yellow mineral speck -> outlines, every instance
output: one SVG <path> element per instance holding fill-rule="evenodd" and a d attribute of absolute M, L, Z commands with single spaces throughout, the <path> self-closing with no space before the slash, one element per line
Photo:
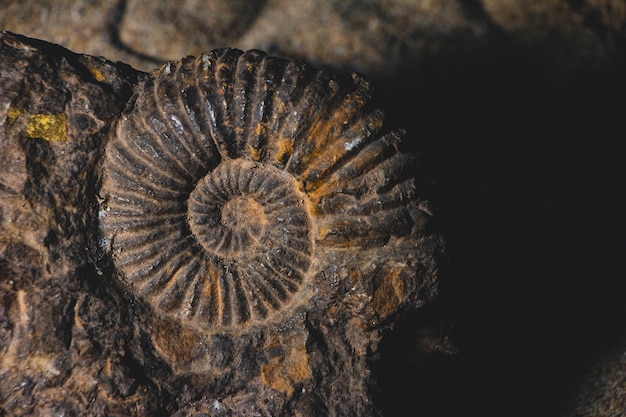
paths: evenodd
<path fill-rule="evenodd" d="M 43 139 L 52 142 L 67 141 L 67 123 L 65 114 L 61 113 L 62 114 L 37 114 L 31 115 L 27 124 L 27 137 Z"/>
<path fill-rule="evenodd" d="M 7 113 L 7 119 L 9 123 L 9 124 L 13 124 L 22 113 L 20 110 L 16 109 L 17 108 L 10 107 Z"/>
<path fill-rule="evenodd" d="M 97 82 L 104 82 L 106 79 L 106 77 L 101 71 L 96 68 L 90 68 L 89 70 L 90 72 L 94 77 Z"/>

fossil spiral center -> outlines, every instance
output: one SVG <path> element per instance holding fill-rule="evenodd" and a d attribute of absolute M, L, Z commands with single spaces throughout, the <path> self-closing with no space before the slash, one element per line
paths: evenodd
<path fill-rule="evenodd" d="M 286 242 L 289 238 L 282 236 L 292 234 L 292 227 L 300 228 L 299 219 L 306 218 L 303 201 L 298 198 L 298 190 L 292 177 L 275 167 L 244 160 L 224 160 L 215 169 L 199 180 L 189 199 L 188 208 L 188 222 L 194 236 L 207 251 L 225 259 L 236 260 L 275 245 L 281 241 Z M 294 224 L 294 219 L 299 221 Z"/>
<path fill-rule="evenodd" d="M 252 198 L 245 196 L 239 196 L 233 198 L 225 203 L 222 208 L 221 213 L 222 225 L 235 233 L 239 232 L 247 234 L 251 234 L 250 238 L 258 238 L 263 232 L 264 227 L 267 221 L 264 211 L 263 206 L 257 202 Z"/>

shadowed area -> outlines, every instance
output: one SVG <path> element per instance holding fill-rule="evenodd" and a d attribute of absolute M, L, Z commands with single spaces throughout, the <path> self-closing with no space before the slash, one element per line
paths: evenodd
<path fill-rule="evenodd" d="M 516 46 L 510 39 L 500 38 L 487 48 L 470 55 L 431 61 L 406 71 L 414 75 L 390 81 L 389 98 L 407 118 L 413 118 L 420 137 L 425 139 L 450 241 L 452 262 L 443 283 L 441 303 L 426 315 L 449 324 L 459 352 L 455 358 L 433 353 L 421 362 L 410 361 L 417 349 L 410 350 L 424 317 L 408 320 L 382 348 L 380 374 L 388 396 L 381 400 L 389 415 L 410 415 L 427 410 L 425 415 L 448 416 L 471 411 L 485 415 L 556 416 L 567 411 L 594 364 L 625 344 L 626 265 L 620 250 L 626 226 L 621 218 L 626 208 L 623 189 L 626 178 L 623 169 L 626 130 L 622 118 L 626 80 L 619 68 L 565 68 L 535 49 Z M 623 386 L 612 387 L 617 404 L 623 404 Z"/>

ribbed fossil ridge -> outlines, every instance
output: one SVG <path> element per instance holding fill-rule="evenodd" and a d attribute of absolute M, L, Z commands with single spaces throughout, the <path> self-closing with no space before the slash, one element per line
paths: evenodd
<path fill-rule="evenodd" d="M 412 157 L 399 151 L 400 133 L 381 134 L 383 113 L 369 106 L 371 91 L 368 83 L 356 75 L 338 79 L 300 63 L 268 57 L 260 52 L 225 49 L 167 64 L 143 83 L 130 107 L 124 112 L 107 146 L 103 169 L 101 220 L 102 235 L 125 282 L 160 314 L 176 317 L 185 324 L 202 329 L 242 329 L 263 322 L 292 307 L 323 261 L 315 260 L 318 252 L 382 246 L 393 237 L 410 233 L 413 222 L 408 204 L 414 195 L 413 180 L 407 175 Z"/>

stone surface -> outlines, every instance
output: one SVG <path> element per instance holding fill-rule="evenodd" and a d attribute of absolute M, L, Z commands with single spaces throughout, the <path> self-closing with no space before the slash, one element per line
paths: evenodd
<path fill-rule="evenodd" d="M 243 12 L 246 29 L 235 24 L 232 34 L 220 32 L 223 25 L 207 18 L 220 29 L 216 34 L 197 20 L 181 29 L 167 22 L 183 20 L 175 8 L 154 2 L 154 11 L 140 1 L 0 1 L 0 28 L 52 41 L 78 52 L 119 60 L 149 72 L 166 59 L 201 53 L 220 46 L 258 47 L 277 55 L 300 58 L 334 70 L 355 69 L 373 79 L 395 109 L 391 115 L 413 121 L 429 144 L 428 153 L 447 212 L 448 235 L 455 235 L 455 269 L 443 281 L 438 305 L 402 322 L 381 344 L 382 361 L 377 369 L 384 392 L 378 399 L 391 416 L 431 415 L 445 416 L 476 412 L 491 416 L 560 415 L 566 409 L 579 416 L 613 416 L 626 406 L 620 383 L 626 291 L 623 278 L 626 273 L 621 243 L 624 235 L 623 166 L 624 145 L 623 98 L 626 94 L 624 2 L 620 0 L 551 0 L 547 1 L 479 0 L 292 1 L 272 0 L 255 2 L 250 12 Z M 206 10 L 219 10 L 226 22 L 233 22 L 232 13 L 240 3 L 207 1 Z M 452 338 L 461 353 L 453 360 L 432 350 L 449 351 L 448 338 Z M 213 403 L 206 399 L 189 406 L 207 410 Z M 190 2 L 181 2 L 180 15 L 188 15 Z M 145 15 L 131 16 L 130 10 L 145 10 Z M 200 50 L 184 48 L 183 38 Z M 206 40 L 220 44 L 198 45 Z"/>
<path fill-rule="evenodd" d="M 153 416 L 158 415 L 203 416 L 207 407 L 216 415 L 313 416 L 373 416 L 381 413 L 373 398 L 377 386 L 369 365 L 377 356 L 379 342 L 399 316 L 428 305 L 437 293 L 438 267 L 445 245 L 440 234 L 431 229 L 432 205 L 419 197 L 414 181 L 415 161 L 401 140 L 405 134 L 384 123 L 382 113 L 370 104 L 370 84 L 358 76 L 337 78 L 304 65 L 235 50 L 223 50 L 168 65 L 151 75 L 103 59 L 73 53 L 55 45 L 5 32 L 0 39 L 0 143 L 2 158 L 0 187 L 0 380 L 0 411 L 9 415 Z"/>
<path fill-rule="evenodd" d="M 626 9 L 622 0 L 595 0 L 577 1 L 555 0 L 536 2 L 493 0 L 463 2 L 454 0 L 369 0 L 365 1 L 263 0 L 254 2 L 213 0 L 209 1 L 152 2 L 145 0 L 126 0 L 117 2 L 72 0 L 54 1 L 21 1 L 3 0 L 0 28 L 57 43 L 77 52 L 103 56 L 128 63 L 141 70 L 149 71 L 166 61 L 226 46 L 246 50 L 256 48 L 278 56 L 302 59 L 321 67 L 357 71 L 376 78 L 387 77 L 408 66 L 434 55 L 449 55 L 479 47 L 495 36 L 509 36 L 524 45 L 538 45 L 565 65 L 600 65 L 612 61 L 621 50 L 625 34 Z"/>

